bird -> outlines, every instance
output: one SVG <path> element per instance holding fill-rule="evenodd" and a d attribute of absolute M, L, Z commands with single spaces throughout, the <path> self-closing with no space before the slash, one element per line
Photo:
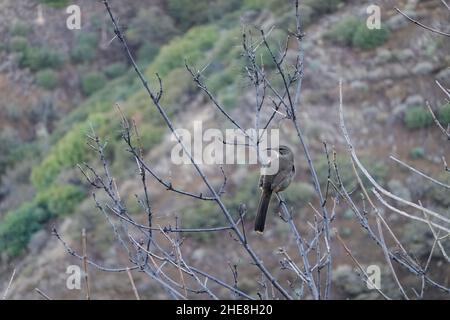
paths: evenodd
<path fill-rule="evenodd" d="M 267 175 L 262 174 L 259 181 L 259 186 L 262 190 L 260 199 L 255 220 L 255 225 L 254 230 L 258 233 L 262 234 L 264 230 L 266 217 L 272 194 L 280 192 L 286 189 L 292 181 L 295 175 L 295 168 L 294 155 L 292 151 L 288 146 L 281 145 L 277 148 L 267 150 L 274 150 L 277 154 L 279 163 L 278 170 L 275 174 Z"/>

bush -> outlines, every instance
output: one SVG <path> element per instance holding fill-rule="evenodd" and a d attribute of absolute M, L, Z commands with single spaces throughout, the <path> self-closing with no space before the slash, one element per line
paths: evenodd
<path fill-rule="evenodd" d="M 426 223 L 409 222 L 403 226 L 402 230 L 401 239 L 402 243 L 405 243 L 405 247 L 415 256 L 420 258 L 427 259 L 430 254 L 430 251 L 433 246 L 434 237 L 429 227 Z M 433 257 L 442 258 L 442 254 L 440 250 L 436 248 L 433 252 Z M 446 251 L 450 250 L 450 241 L 442 241 L 442 245 Z"/>
<path fill-rule="evenodd" d="M 42 194 L 39 194 L 33 202 L 24 204 L 18 209 L 7 214 L 0 225 L 0 252 L 4 253 L 9 257 L 14 257 L 22 253 L 26 247 L 32 235 L 43 227 L 43 225 L 51 219 L 61 214 L 71 213 L 85 195 L 80 189 L 73 186 L 66 186 L 51 189 Z"/>
<path fill-rule="evenodd" d="M 57 74 L 54 70 L 46 69 L 48 70 L 43 70 L 38 72 L 36 75 L 36 84 L 45 89 L 50 90 L 54 89 L 57 85 L 58 83 Z"/>
<path fill-rule="evenodd" d="M 338 155 L 337 156 L 337 164 L 342 184 L 346 187 L 347 190 L 352 190 L 359 187 L 359 185 L 350 160 L 347 156 Z M 381 162 L 377 162 L 371 158 L 361 158 L 361 162 L 370 174 L 380 185 L 384 185 L 386 183 L 386 179 L 388 175 L 388 167 Z M 321 156 L 316 162 L 316 170 L 322 189 L 326 187 L 328 175 L 328 162 L 325 156 Z M 336 176 L 332 159 L 330 159 L 332 168 L 331 169 L 331 179 L 336 184 L 338 180 Z M 358 172 L 362 181 L 365 186 L 370 185 L 368 179 L 360 172 Z"/>
<path fill-rule="evenodd" d="M 85 135 L 90 131 L 90 123 L 94 125 L 99 136 L 104 137 L 111 131 L 109 125 L 112 119 L 105 115 L 96 114 L 91 116 L 84 122 L 75 126 L 53 146 L 45 159 L 38 166 L 34 167 L 31 176 L 31 180 L 34 186 L 39 190 L 43 190 L 50 186 L 58 175 L 63 169 L 76 167 L 75 165 L 84 161 L 88 160 L 89 153 L 87 148 Z"/>
<path fill-rule="evenodd" d="M 22 53 L 26 51 L 28 47 L 28 41 L 25 37 L 21 36 L 16 36 L 12 37 L 9 43 L 9 50 L 15 52 L 22 52 Z"/>
<path fill-rule="evenodd" d="M 303 4 L 308 6 L 312 8 L 315 16 L 319 16 L 324 14 L 328 14 L 337 11 L 339 4 L 343 1 L 339 0 L 305 0 Z"/>
<path fill-rule="evenodd" d="M 0 177 L 4 173 L 8 166 L 12 165 L 12 156 L 17 147 L 21 145 L 20 143 L 20 139 L 17 132 L 13 129 L 7 128 L 3 128 L 0 133 Z"/>
<path fill-rule="evenodd" d="M 167 5 L 169 13 L 177 23 L 182 30 L 186 30 L 195 25 L 203 24 L 208 21 L 208 17 L 210 2 L 209 0 L 168 0 Z"/>
<path fill-rule="evenodd" d="M 166 83 L 170 83 L 170 86 L 166 86 L 164 96 L 163 94 L 162 103 L 171 110 L 177 110 L 181 102 L 181 98 L 186 95 L 194 94 L 198 89 L 193 81 L 191 76 L 185 68 L 178 68 L 173 70 L 166 76 L 165 81 Z"/>
<path fill-rule="evenodd" d="M 447 103 L 447 104 L 443 106 L 440 108 L 438 116 L 439 120 L 444 127 L 448 126 L 450 123 L 450 103 Z"/>
<path fill-rule="evenodd" d="M 26 37 L 29 33 L 31 29 L 31 26 L 26 24 L 22 22 L 16 22 L 12 27 L 10 31 L 11 35 L 13 36 Z"/>
<path fill-rule="evenodd" d="M 30 239 L 33 233 L 41 229 L 43 223 L 49 219 L 48 212 L 47 212 L 40 208 L 36 208 L 33 204 L 27 204 L 16 210 L 6 215 L 0 225 L 0 251 L 10 257 L 14 257 L 20 254 L 24 250 Z"/>
<path fill-rule="evenodd" d="M 57 69 L 63 64 L 64 60 L 61 54 L 53 49 L 43 48 L 28 47 L 22 54 L 19 62 L 20 66 L 25 68 L 29 68 L 33 71 L 36 71 L 49 68 L 52 69 Z"/>
<path fill-rule="evenodd" d="M 62 8 L 68 5 L 68 0 L 40 0 L 40 2 L 51 7 L 56 8 Z"/>
<path fill-rule="evenodd" d="M 103 88 L 106 83 L 106 78 L 102 73 L 96 72 L 90 72 L 82 77 L 81 84 L 83 93 L 88 96 L 92 95 L 95 92 Z"/>
<path fill-rule="evenodd" d="M 382 45 L 388 40 L 390 33 L 387 28 L 376 29 L 370 30 L 372 29 L 367 28 L 366 24 L 361 24 L 356 30 L 353 39 L 353 46 L 365 50 L 370 50 Z"/>
<path fill-rule="evenodd" d="M 284 191 L 284 195 L 289 207 L 290 205 L 298 209 L 307 206 L 313 197 L 315 193 L 314 187 L 311 184 L 299 182 L 300 183 L 293 183 Z"/>
<path fill-rule="evenodd" d="M 127 70 L 127 65 L 123 63 L 117 62 L 118 63 L 114 63 L 108 66 L 104 69 L 104 72 L 107 77 L 111 79 L 116 78 L 125 74 Z"/>
<path fill-rule="evenodd" d="M 178 32 L 171 17 L 166 15 L 159 7 L 153 6 L 147 9 L 139 11 L 138 15 L 131 21 L 129 28 L 126 32 L 127 39 L 132 45 L 151 44 L 155 47 L 158 47 L 167 42 Z"/>
<path fill-rule="evenodd" d="M 429 126 L 433 123 L 433 119 L 432 116 L 429 111 L 425 108 L 420 106 L 416 106 L 416 107 L 409 108 L 405 113 L 404 122 L 407 128 L 410 129 L 417 129 L 424 128 Z"/>
<path fill-rule="evenodd" d="M 352 46 L 355 33 L 356 30 L 362 22 L 355 17 L 347 17 L 337 23 L 330 31 L 325 34 L 325 38 L 338 45 L 345 46 Z"/>
<path fill-rule="evenodd" d="M 423 159 L 425 156 L 425 151 L 423 147 L 416 147 L 411 150 L 410 153 L 411 158 L 416 160 L 419 159 Z"/>
<path fill-rule="evenodd" d="M 185 66 L 185 58 L 191 66 L 195 66 L 198 63 L 204 63 L 205 53 L 208 49 L 211 49 L 219 36 L 216 28 L 212 26 L 206 26 L 204 27 L 197 27 L 193 28 L 182 37 L 178 37 L 174 39 L 168 44 L 162 47 L 158 55 L 148 70 L 150 71 L 152 76 L 156 71 L 163 77 L 167 75 L 171 70 Z"/>
<path fill-rule="evenodd" d="M 49 189 L 37 195 L 34 201 L 35 205 L 46 210 L 53 217 L 60 216 L 64 216 L 72 212 L 77 206 L 80 202 L 85 196 L 83 190 L 78 187 L 70 185 L 64 186 L 56 186 Z"/>
<path fill-rule="evenodd" d="M 137 54 L 138 61 L 143 64 L 148 64 L 157 56 L 159 52 L 160 46 L 150 42 L 151 43 L 146 43 L 141 46 L 138 51 Z"/>
<path fill-rule="evenodd" d="M 76 38 L 76 42 L 74 47 L 71 52 L 71 59 L 76 63 L 82 63 L 91 61 L 95 58 L 97 51 L 97 45 L 98 39 L 96 35 L 92 33 L 86 33 L 88 34 L 83 33 Z"/>

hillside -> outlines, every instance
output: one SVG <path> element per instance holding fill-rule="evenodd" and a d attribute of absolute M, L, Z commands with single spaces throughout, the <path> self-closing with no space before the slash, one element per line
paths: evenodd
<path fill-rule="evenodd" d="M 121 199 L 136 220 L 144 224 L 147 216 L 135 198 L 144 196 L 139 171 L 121 136 L 121 113 L 138 127 L 145 159 L 159 175 L 178 188 L 197 194 L 209 194 L 191 165 L 176 165 L 169 161 L 174 143 L 169 132 L 125 56 L 102 3 L 79 1 L 83 14 L 83 29 L 76 32 L 65 29 L 64 1 L 43 1 L 7 0 L 0 3 L 0 33 L 3 41 L 0 50 L 0 293 L 6 285 L 14 268 L 17 275 L 8 295 L 13 299 L 39 299 L 34 288 L 39 288 L 52 297 L 63 299 L 84 299 L 84 291 L 66 289 L 66 266 L 81 263 L 69 255 L 52 233 L 53 225 L 74 250 L 81 250 L 81 229 L 87 229 L 89 258 L 112 268 L 129 264 L 129 254 L 120 248 L 108 222 L 96 206 L 92 193 L 101 201 L 106 201 L 106 196 L 91 186 L 76 166 L 85 162 L 100 171 L 103 165 L 86 141 L 92 130 L 107 144 L 105 153 Z M 322 1 L 306 1 L 300 8 L 304 30 L 305 67 L 298 117 L 303 127 L 322 188 L 327 184 L 328 166 L 322 143 L 336 149 L 344 183 L 357 189 L 339 122 L 339 79 L 344 83 L 345 118 L 358 154 L 378 183 L 390 191 L 415 203 L 419 201 L 450 218 L 447 190 L 434 186 L 388 158 L 393 155 L 444 183 L 450 183 L 441 160 L 449 151 L 444 137 L 425 108 L 428 100 L 444 126 L 450 124 L 450 103 L 434 79 L 448 86 L 450 82 L 450 44 L 448 40 L 411 24 L 396 12 L 391 1 L 379 1 L 382 11 L 382 29 L 374 39 L 361 28 L 367 16 L 365 2 L 336 0 L 321 6 Z M 205 93 L 195 84 L 185 66 L 185 61 L 196 70 L 205 68 L 204 81 L 217 99 L 245 129 L 254 126 L 254 89 L 247 76 L 242 48 L 242 29 L 258 34 L 260 27 L 270 34 L 271 44 L 281 49 L 288 33 L 295 28 L 291 3 L 273 0 L 215 1 L 208 6 L 206 1 L 161 1 L 149 0 L 127 3 L 111 0 L 111 4 L 140 67 L 154 89 L 158 86 L 157 73 L 162 79 L 164 89 L 161 103 L 177 128 L 192 129 L 194 121 L 202 121 L 204 128 L 228 128 L 229 124 Z M 266 266 L 283 280 L 290 279 L 281 272 L 279 248 L 296 242 L 288 236 L 288 226 L 273 213 L 268 219 L 270 226 L 262 238 L 251 232 L 259 195 L 257 167 L 224 166 L 227 179 L 223 200 L 236 218 L 242 203 L 248 208 L 245 227 L 257 253 L 266 258 Z M 204 235 L 183 233 L 183 254 L 189 262 L 232 282 L 228 263 L 239 266 L 239 287 L 250 295 L 261 289 L 253 280 L 261 276 L 227 232 Z M 211 202 L 199 202 L 170 192 L 155 180 L 148 180 L 154 225 L 163 227 L 180 222 L 183 228 L 219 227 L 225 222 Z M 295 147 L 297 176 L 284 195 L 295 209 L 295 223 L 303 233 L 311 231 L 305 221 L 314 215 L 309 204 L 319 207 L 303 153 L 292 124 L 277 119 L 275 124 L 285 142 Z M 362 264 L 379 264 L 388 271 L 382 251 L 377 250 L 342 199 L 336 209 L 335 227 Z M 330 297 L 357 299 L 380 298 L 375 292 L 367 290 L 354 271 L 353 263 L 337 240 L 333 238 L 335 281 Z M 419 263 L 426 263 L 434 239 L 427 225 L 412 222 L 389 209 L 382 213 Z M 126 273 L 106 273 L 90 268 L 91 294 L 95 299 L 134 299 Z M 438 0 L 420 1 L 399 1 L 394 4 L 414 14 L 415 18 L 448 30 L 448 15 Z M 142 272 L 133 272 L 141 298 L 164 299 L 168 295 Z M 437 249 L 429 266 L 435 279 L 450 287 L 450 269 Z M 269 77 L 276 79 L 277 70 L 270 58 L 258 48 L 257 54 Z M 220 187 L 223 177 L 217 166 L 202 165 L 214 186 Z M 425 298 L 449 298 L 448 294 L 431 287 Z M 402 282 L 418 287 L 417 279 L 399 271 Z M 396 299 L 400 296 L 387 279 L 385 289 Z M 291 43 L 286 57 L 295 58 L 295 47 Z M 45 22 L 36 23 L 36 13 L 42 10 Z M 355 195 L 360 206 L 366 203 Z M 443 245 L 450 248 L 449 238 Z"/>

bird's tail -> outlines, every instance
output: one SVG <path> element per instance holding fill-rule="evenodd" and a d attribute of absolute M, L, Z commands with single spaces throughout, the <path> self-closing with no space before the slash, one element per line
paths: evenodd
<path fill-rule="evenodd" d="M 259 233 L 263 233 L 265 225 L 266 217 L 271 197 L 272 193 L 272 191 L 270 190 L 264 189 L 261 195 L 261 197 L 259 203 L 256 217 L 255 222 L 255 231 Z"/>

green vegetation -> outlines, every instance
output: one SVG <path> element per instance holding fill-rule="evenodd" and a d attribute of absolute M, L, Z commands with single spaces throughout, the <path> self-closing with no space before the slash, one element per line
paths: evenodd
<path fill-rule="evenodd" d="M 15 257 L 23 252 L 32 236 L 35 232 L 41 229 L 43 225 L 51 219 L 61 215 L 70 214 L 84 197 L 85 195 L 81 189 L 73 186 L 58 186 L 39 194 L 32 202 L 24 204 L 18 209 L 7 214 L 0 225 L 0 251 L 10 257 Z"/>
<path fill-rule="evenodd" d="M 367 28 L 366 24 L 361 24 L 356 30 L 353 39 L 353 46 L 365 50 L 370 50 L 382 45 L 388 40 L 390 33 L 387 28 L 375 29 L 372 30 Z"/>
<path fill-rule="evenodd" d="M 33 71 L 36 71 L 49 68 L 52 69 L 58 69 L 63 64 L 64 60 L 62 55 L 56 50 L 47 48 L 27 47 L 22 53 L 20 57 L 19 62 L 20 66 L 24 68 L 29 68 Z"/>
<path fill-rule="evenodd" d="M 244 204 L 246 209 L 245 221 L 252 221 L 255 216 L 261 191 L 257 188 L 259 180 L 259 172 L 253 172 L 243 179 L 242 183 L 232 195 L 226 196 L 223 199 L 225 205 L 229 211 L 235 218 L 236 221 L 239 217 L 239 208 Z M 227 221 L 215 202 L 200 202 L 194 207 L 185 210 L 182 214 L 181 224 L 183 228 L 212 228 L 227 225 Z M 310 184 L 299 182 L 294 182 L 283 194 L 289 207 L 294 207 L 299 210 L 307 205 L 311 201 L 314 194 L 314 189 Z M 192 236 L 196 239 L 202 241 L 206 241 L 214 237 L 215 233 L 193 233 Z M 269 210 L 276 210 L 278 203 L 274 195 Z M 269 219 L 274 219 L 275 215 L 269 215 Z"/>
<path fill-rule="evenodd" d="M 126 64 L 119 62 L 115 63 L 114 63 L 108 66 L 104 69 L 104 74 L 110 79 L 116 78 L 125 74 L 128 68 Z"/>
<path fill-rule="evenodd" d="M 20 139 L 17 132 L 13 129 L 9 128 L 5 128 L 0 131 L 0 177 L 4 173 L 8 166 L 10 166 L 12 163 L 14 151 L 20 144 Z"/>
<path fill-rule="evenodd" d="M 92 157 L 92 153 L 88 152 L 85 135 L 90 131 L 90 127 L 91 123 L 95 128 L 99 128 L 97 134 L 107 136 L 109 127 L 106 126 L 110 123 L 109 117 L 105 114 L 96 114 L 98 115 L 93 115 L 85 122 L 77 125 L 61 139 L 58 142 L 50 151 L 48 155 L 39 166 L 35 167 L 32 172 L 31 179 L 34 186 L 39 190 L 43 190 L 52 184 L 55 179 L 62 170 L 75 167 L 79 163 L 84 162 L 90 154 Z"/>
<path fill-rule="evenodd" d="M 151 7 L 148 9 L 139 11 L 138 15 L 131 21 L 129 28 L 126 32 L 127 40 L 132 44 L 138 44 L 150 41 L 155 42 L 159 45 L 165 43 L 177 33 L 177 30 L 171 17 L 167 15 L 158 7 Z"/>
<path fill-rule="evenodd" d="M 51 7 L 56 8 L 62 8 L 68 5 L 68 0 L 40 0 L 40 2 Z"/>
<path fill-rule="evenodd" d="M 10 31 L 12 37 L 16 36 L 25 37 L 29 34 L 31 30 L 31 26 L 22 22 L 16 22 L 12 27 Z"/>
<path fill-rule="evenodd" d="M 410 153 L 411 158 L 416 160 L 419 159 L 423 159 L 425 156 L 425 151 L 423 147 L 416 147 L 411 150 Z"/>
<path fill-rule="evenodd" d="M 351 16 L 345 18 L 336 24 L 330 31 L 325 34 L 325 39 L 326 39 L 338 45 L 358 48 L 364 50 L 370 50 L 382 45 L 388 40 L 390 34 L 388 29 L 384 28 L 370 30 L 363 21 L 355 17 Z"/>
<path fill-rule="evenodd" d="M 57 85 L 58 83 L 57 74 L 55 71 L 48 69 L 40 71 L 36 74 L 36 83 L 41 87 L 45 89 L 50 90 L 54 89 Z"/>
<path fill-rule="evenodd" d="M 348 46 L 348 47 L 352 46 L 355 32 L 361 23 L 359 19 L 355 17 L 347 17 L 337 23 L 329 32 L 325 34 L 325 38 L 330 41 L 338 45 L 344 46 Z"/>
<path fill-rule="evenodd" d="M 450 123 L 450 103 L 448 103 L 446 104 L 440 108 L 438 115 L 438 118 L 441 124 L 445 127 L 447 127 Z"/>
<path fill-rule="evenodd" d="M 13 37 L 12 37 L 9 43 L 9 50 L 15 52 L 24 52 L 27 50 L 28 46 L 28 39 L 22 36 L 15 36 Z"/>
<path fill-rule="evenodd" d="M 359 185 L 350 160 L 347 156 L 337 154 L 337 160 L 336 160 L 340 178 L 342 183 L 349 191 L 359 187 Z M 374 161 L 372 158 L 365 157 L 360 159 L 362 163 L 374 179 L 381 185 L 385 185 L 388 174 L 388 167 L 381 162 Z M 325 156 L 321 156 L 316 161 L 316 171 L 322 188 L 325 188 L 327 183 L 329 167 L 328 162 Z M 331 178 L 336 185 L 338 180 L 334 168 L 334 163 L 331 162 Z M 362 182 L 366 185 L 369 183 L 366 177 L 359 172 Z"/>
<path fill-rule="evenodd" d="M 308 6 L 311 7 L 313 11 L 315 16 L 323 15 L 324 14 L 328 14 L 336 11 L 342 1 L 340 0 L 305 0 L 303 4 Z"/>
<path fill-rule="evenodd" d="M 81 83 L 82 90 L 85 95 L 89 96 L 93 94 L 95 92 L 101 89 L 105 86 L 106 82 L 106 78 L 102 73 L 93 71 L 86 74 L 86 75 L 82 76 Z"/>
<path fill-rule="evenodd" d="M 204 63 L 205 51 L 211 49 L 219 35 L 217 29 L 213 26 L 203 26 L 201 27 L 195 27 L 191 29 L 182 37 L 176 37 L 167 45 L 161 48 L 160 52 L 151 65 L 150 70 L 153 74 L 149 76 L 153 77 L 154 72 L 158 72 L 163 77 L 167 75 L 171 70 L 185 66 L 185 58 L 192 67 L 199 63 Z"/>
<path fill-rule="evenodd" d="M 177 23 L 180 29 L 186 30 L 195 25 L 197 25 L 221 18 L 224 12 L 231 12 L 239 8 L 241 4 L 241 0 L 198 0 L 194 1 L 190 0 L 167 0 L 167 6 L 170 14 Z"/>
<path fill-rule="evenodd" d="M 298 183 L 292 183 L 287 190 L 283 193 L 287 202 L 288 206 L 296 207 L 296 209 L 300 209 L 308 205 L 308 204 L 312 199 L 315 193 L 314 187 L 308 183 L 300 182 Z"/>
<path fill-rule="evenodd" d="M 432 116 L 428 110 L 424 107 L 420 106 L 410 108 L 405 112 L 404 121 L 405 124 L 408 129 L 417 129 L 424 128 L 429 126 L 433 123 L 433 119 Z"/>
<path fill-rule="evenodd" d="M 71 56 L 72 61 L 76 63 L 83 63 L 92 61 L 96 57 L 98 42 L 98 38 L 96 34 L 92 33 L 82 33 L 76 37 L 75 42 L 74 48 L 72 49 Z"/>

